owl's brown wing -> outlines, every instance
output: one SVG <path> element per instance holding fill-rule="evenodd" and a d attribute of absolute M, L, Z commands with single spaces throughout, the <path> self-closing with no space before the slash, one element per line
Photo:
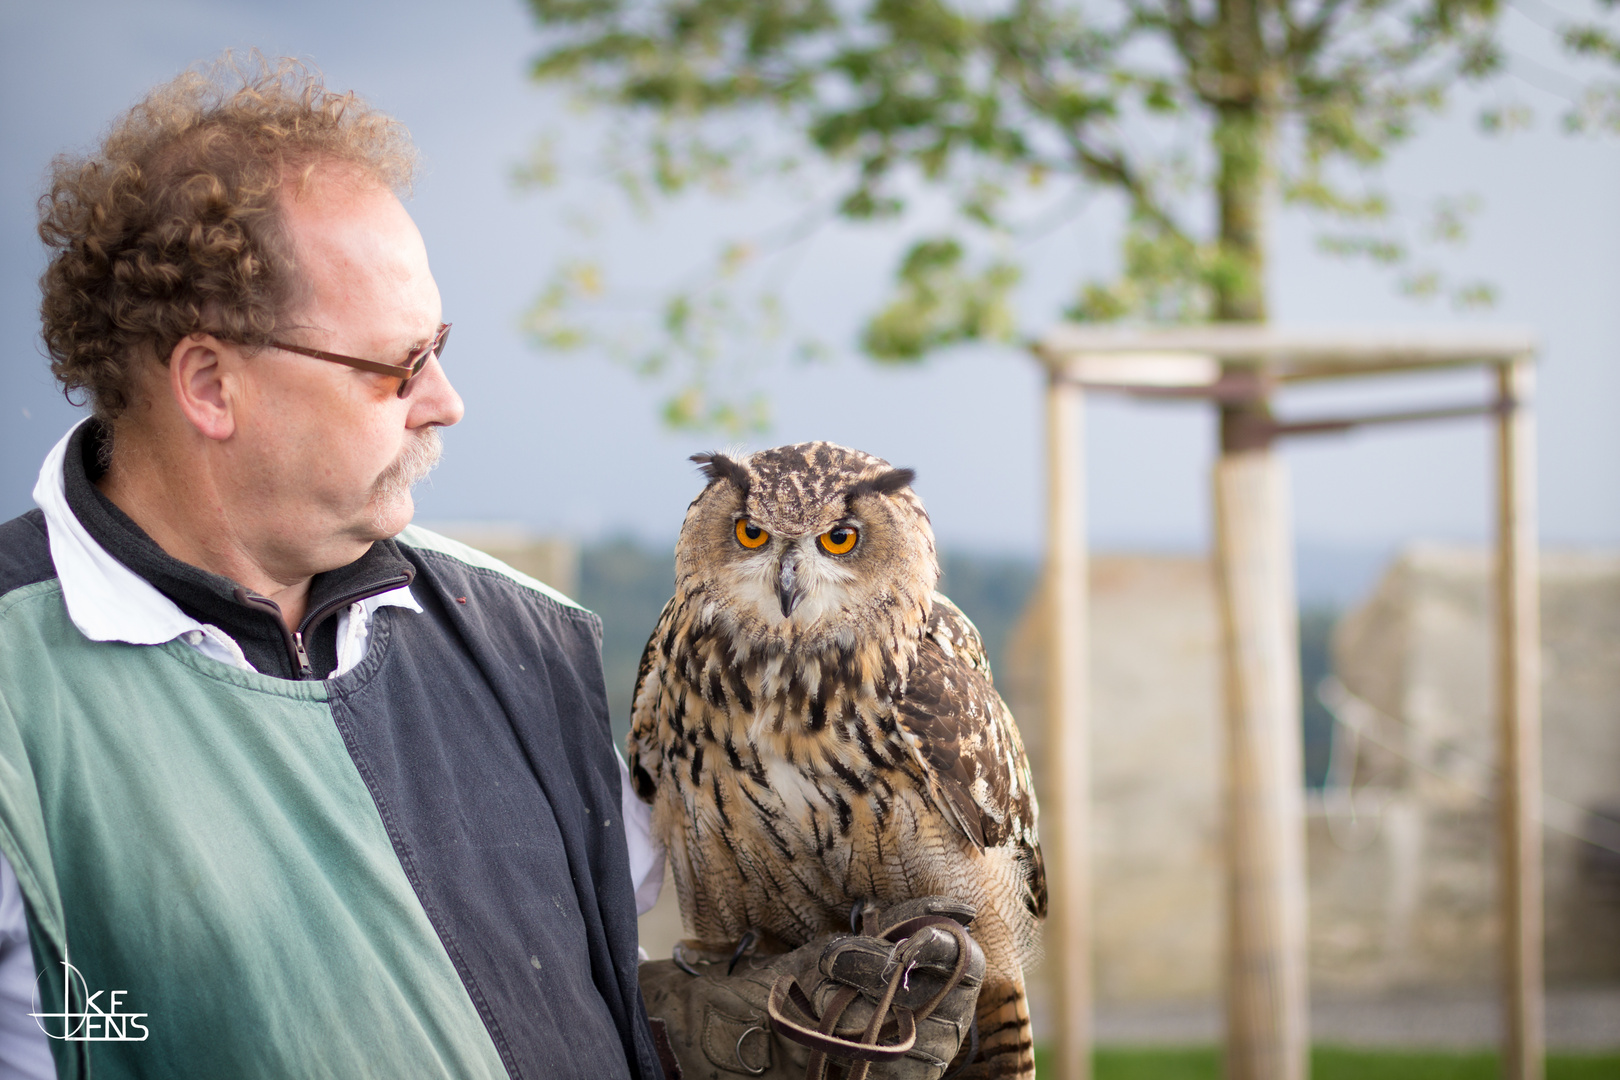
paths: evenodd
<path fill-rule="evenodd" d="M 656 786 L 654 778 L 658 773 L 655 756 L 659 751 L 659 708 L 663 687 L 662 668 L 669 650 L 667 638 L 673 632 L 678 614 L 676 598 L 672 597 L 666 604 L 640 659 L 632 697 L 631 728 L 627 741 L 626 755 L 633 786 L 639 798 L 648 803 L 653 802 Z"/>
<path fill-rule="evenodd" d="M 1027 858 L 1030 908 L 1039 916 L 1045 916 L 1046 887 L 1036 825 L 1037 807 L 1028 761 L 1014 719 L 993 686 L 981 638 L 969 619 L 945 597 L 935 594 L 933 610 L 916 663 L 910 672 L 895 714 L 901 738 L 925 773 L 932 800 L 953 824 L 980 848 L 1016 845 Z"/>
<path fill-rule="evenodd" d="M 925 634 L 949 657 L 954 657 L 984 676 L 986 681 L 993 682 L 991 668 L 982 639 L 976 627 L 956 605 L 941 593 L 935 592 L 932 597 L 932 612 Z"/>

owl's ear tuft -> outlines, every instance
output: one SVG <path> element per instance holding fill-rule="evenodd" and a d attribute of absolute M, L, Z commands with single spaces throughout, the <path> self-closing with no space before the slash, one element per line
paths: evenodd
<path fill-rule="evenodd" d="M 876 476 L 861 481 L 854 485 L 846 495 L 846 501 L 867 494 L 892 495 L 911 485 L 916 475 L 915 470 L 909 468 L 890 469 Z"/>
<path fill-rule="evenodd" d="M 694 454 L 689 459 L 699 465 L 701 471 L 711 483 L 723 479 L 729 480 L 745 497 L 749 491 L 751 481 L 747 470 L 740 464 L 724 454 L 715 452 Z"/>

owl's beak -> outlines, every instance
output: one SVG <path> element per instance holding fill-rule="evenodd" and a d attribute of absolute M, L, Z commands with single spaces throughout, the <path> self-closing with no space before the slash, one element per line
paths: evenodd
<path fill-rule="evenodd" d="M 783 617 L 789 618 L 804 596 L 803 588 L 797 577 L 797 554 L 790 550 L 784 555 L 780 565 L 776 592 L 778 596 Z"/>

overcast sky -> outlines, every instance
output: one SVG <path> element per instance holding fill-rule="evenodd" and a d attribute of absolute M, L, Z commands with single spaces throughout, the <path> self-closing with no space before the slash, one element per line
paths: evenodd
<path fill-rule="evenodd" d="M 36 278 L 43 264 L 33 209 L 51 155 L 90 146 L 101 129 L 152 85 L 230 46 L 310 58 L 337 88 L 354 88 L 410 126 L 427 163 L 410 208 L 422 229 L 456 337 L 446 367 L 469 406 L 465 423 L 447 434 L 447 460 L 419 497 L 420 519 L 505 521 L 588 537 L 624 532 L 669 541 L 698 483 L 685 456 L 722 440 L 662 431 L 656 412 L 663 391 L 600 359 L 541 355 L 519 333 L 519 319 L 569 235 L 561 226 L 568 194 L 520 194 L 508 179 L 539 131 L 595 130 L 524 79 L 538 39 L 516 0 L 452 4 L 398 0 L 385 4 L 178 2 L 0 2 L 0 518 L 25 511 L 40 459 L 76 416 L 52 386 L 38 339 Z M 1506 141 L 1480 138 L 1462 113 L 1433 122 L 1388 173 L 1401 197 L 1475 192 L 1484 207 L 1460 266 L 1500 288 L 1497 310 L 1468 319 L 1533 324 L 1545 343 L 1539 393 L 1541 531 L 1546 543 L 1616 546 L 1620 530 L 1620 140 L 1572 140 L 1555 133 L 1553 96 L 1520 84 L 1516 91 L 1544 109 L 1538 130 Z M 767 373 L 777 426 L 753 447 L 819 437 L 838 440 L 913 467 L 945 547 L 1036 552 L 1041 534 L 1039 381 L 1032 362 L 1012 349 L 961 350 L 913 371 L 878 371 L 849 352 L 860 317 L 880 299 L 902 239 L 890 232 L 835 229 L 813 241 L 786 286 L 797 316 L 838 347 L 828 364 Z M 1313 545 L 1379 551 L 1415 538 L 1478 540 L 1488 537 L 1489 444 L 1483 422 L 1370 433 L 1289 446 L 1298 536 Z M 1213 425 L 1201 407 L 1097 404 L 1088 411 L 1091 531 L 1099 545 L 1191 549 L 1206 542 Z M 1309 228 L 1285 216 L 1274 231 L 1273 316 L 1283 324 L 1457 321 L 1464 315 L 1399 299 L 1385 277 L 1316 256 Z M 614 257 L 677 276 L 713 240 L 793 216 L 792 204 L 769 198 L 738 206 L 689 205 L 660 223 L 608 223 Z M 1022 304 L 1032 329 L 1054 315 L 1080 271 L 1102 272 L 1114 257 L 1102 211 L 1030 249 L 1033 271 Z M 1385 391 L 1389 402 L 1480 397 L 1484 387 L 1474 378 Z M 1559 63 L 1511 8 L 1504 17 L 1522 63 Z M 1297 413 L 1341 408 L 1348 398 L 1284 401 Z"/>

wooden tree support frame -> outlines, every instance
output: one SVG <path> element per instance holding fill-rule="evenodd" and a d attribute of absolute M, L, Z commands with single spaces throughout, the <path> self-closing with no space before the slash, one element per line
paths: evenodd
<path fill-rule="evenodd" d="M 1054 782 L 1041 794 L 1051 890 L 1048 936 L 1056 986 L 1055 1066 L 1059 1080 L 1090 1080 L 1092 1020 L 1089 879 L 1089 766 L 1086 543 L 1084 523 L 1083 396 L 1089 390 L 1152 398 L 1198 398 L 1218 406 L 1222 448 L 1214 469 L 1215 553 L 1225 654 L 1226 1080 L 1306 1080 L 1309 1060 L 1304 833 L 1295 588 L 1286 474 L 1272 446 L 1279 437 L 1347 430 L 1365 425 L 1493 416 L 1497 427 L 1497 597 L 1498 743 L 1502 782 L 1498 836 L 1503 1008 L 1502 1071 L 1507 1080 L 1543 1080 L 1542 867 L 1537 805 L 1540 793 L 1539 618 L 1531 397 L 1536 341 L 1524 328 L 1286 329 L 1255 324 L 1149 330 L 1059 326 L 1035 344 L 1034 353 L 1047 369 L 1049 639 L 1046 744 L 1055 754 Z M 1495 372 L 1491 401 L 1379 414 L 1281 422 L 1271 413 L 1275 392 L 1290 385 L 1467 368 Z"/>

